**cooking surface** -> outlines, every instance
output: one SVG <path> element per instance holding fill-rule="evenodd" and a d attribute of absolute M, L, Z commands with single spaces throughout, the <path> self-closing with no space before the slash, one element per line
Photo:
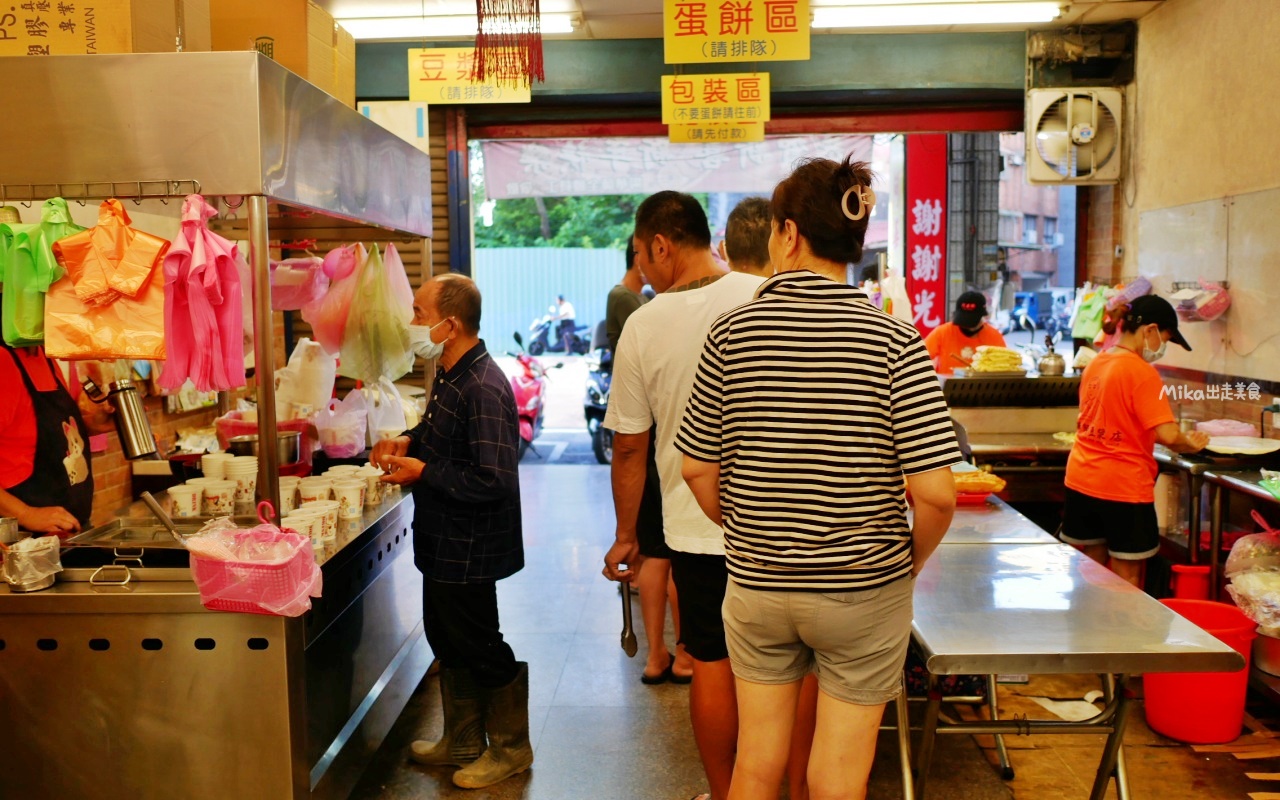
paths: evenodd
<path fill-rule="evenodd" d="M 971 434 L 967 437 L 974 456 L 1019 455 L 1026 456 L 1043 455 L 1056 455 L 1064 460 L 1071 450 L 1071 443 L 1056 440 L 1051 432 L 1046 433 Z"/>

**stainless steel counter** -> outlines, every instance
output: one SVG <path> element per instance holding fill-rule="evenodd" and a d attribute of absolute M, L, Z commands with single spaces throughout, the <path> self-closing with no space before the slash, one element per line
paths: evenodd
<path fill-rule="evenodd" d="M 951 526 L 942 541 L 942 545 L 1007 544 L 1058 544 L 1058 540 L 1000 499 L 991 497 L 986 505 L 978 506 L 957 506 Z"/>
<path fill-rule="evenodd" d="M 1003 456 L 1033 457 L 1038 456 L 1053 456 L 1064 461 L 1069 454 L 1072 446 L 1069 442 L 1061 442 L 1053 437 L 1053 432 L 1047 433 L 984 433 L 968 434 L 969 443 L 974 456 L 993 458 Z"/>
<path fill-rule="evenodd" d="M 125 586 L 89 585 L 86 570 L 74 570 L 52 588 L 32 594 L 0 594 L 0 729 L 21 732 L 0 746 L 1 795 L 26 798 L 218 798 L 339 798 L 347 795 L 423 675 L 431 658 L 421 628 L 421 579 L 412 558 L 412 501 L 407 495 L 389 500 L 340 532 L 340 550 L 323 565 L 323 596 L 299 619 L 204 610 L 185 570 L 140 568 Z"/>

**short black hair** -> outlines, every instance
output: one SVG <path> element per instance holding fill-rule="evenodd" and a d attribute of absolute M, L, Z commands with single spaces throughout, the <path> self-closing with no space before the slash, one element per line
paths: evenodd
<path fill-rule="evenodd" d="M 471 335 L 477 335 L 480 329 L 482 302 L 481 294 L 473 279 L 457 273 L 445 273 L 431 277 L 428 281 L 436 286 L 433 296 L 437 312 L 443 317 L 453 317 L 459 320 L 464 330 Z"/>
<path fill-rule="evenodd" d="M 859 282 L 876 281 L 880 280 L 878 264 L 869 264 L 861 268 Z"/>
<path fill-rule="evenodd" d="M 733 265 L 753 268 L 765 267 L 770 264 L 768 245 L 772 223 L 769 201 L 760 197 L 751 197 L 743 200 L 731 211 L 727 219 L 725 235 L 725 248 L 729 260 Z"/>
<path fill-rule="evenodd" d="M 625 267 L 629 272 L 635 265 L 635 260 L 636 252 L 634 248 L 634 242 L 632 237 L 627 239 L 625 251 Z"/>
<path fill-rule="evenodd" d="M 711 241 L 710 229 L 705 211 L 695 198 L 688 194 L 672 191 L 662 191 L 648 197 L 640 205 L 636 214 L 635 237 L 649 246 L 655 236 L 662 235 L 675 245 L 697 249 L 709 249 Z"/>

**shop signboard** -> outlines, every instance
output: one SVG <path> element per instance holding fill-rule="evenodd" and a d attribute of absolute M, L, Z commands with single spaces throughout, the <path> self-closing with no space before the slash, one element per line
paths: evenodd
<path fill-rule="evenodd" d="M 764 142 L 764 122 L 747 122 L 745 123 L 715 123 L 670 125 L 669 130 L 669 141 L 673 143 L 705 143 L 746 142 Z"/>
<path fill-rule="evenodd" d="M 735 73 L 731 74 L 668 75 L 661 77 L 662 97 L 662 123 L 666 125 L 717 122 L 762 122 L 770 120 L 770 82 L 768 73 Z"/>
<path fill-rule="evenodd" d="M 905 183 L 905 254 L 906 288 L 912 306 L 913 322 L 923 337 L 947 320 L 945 255 L 947 250 L 946 204 L 947 196 L 948 136 L 940 134 L 909 134 L 906 138 Z"/>
<path fill-rule="evenodd" d="M 359 103 L 358 110 L 361 114 L 412 145 L 421 151 L 429 154 L 428 104 L 410 101 L 368 101 Z"/>
<path fill-rule="evenodd" d="M 531 103 L 531 90 L 529 86 L 516 87 L 498 84 L 494 81 L 476 82 L 472 80 L 475 47 L 467 48 L 413 48 L 408 50 L 410 100 L 434 105 L 461 104 Z"/>
<path fill-rule="evenodd" d="M 664 51 L 666 64 L 806 60 L 810 58 L 809 0 L 664 0 Z"/>

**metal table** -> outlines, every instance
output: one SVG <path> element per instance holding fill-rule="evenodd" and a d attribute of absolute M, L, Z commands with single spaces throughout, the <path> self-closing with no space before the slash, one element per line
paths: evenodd
<path fill-rule="evenodd" d="M 1275 506 L 1280 506 L 1280 500 L 1259 484 L 1262 478 L 1261 470 L 1228 471 L 1217 468 L 1204 471 L 1203 477 L 1210 487 L 1210 597 L 1215 600 L 1220 597 L 1222 586 L 1219 564 L 1221 556 L 1221 545 L 1231 492 L 1239 493 Z"/>
<path fill-rule="evenodd" d="M 941 545 L 1008 544 L 1059 544 L 1058 540 L 1002 500 L 993 496 L 983 506 L 957 506 L 951 525 Z"/>
<path fill-rule="evenodd" d="M 1020 457 L 1053 456 L 1065 460 L 1072 448 L 1072 444 L 1055 439 L 1053 432 L 1035 432 L 1031 433 L 971 433 L 968 437 L 971 450 L 976 459 L 980 456 L 990 458 L 1005 456 Z"/>
<path fill-rule="evenodd" d="M 1036 674 L 1106 674 L 1109 701 L 1104 711 L 1082 724 L 1057 720 L 1000 720 L 965 722 L 940 719 L 941 696 L 932 677 L 917 764 L 916 797 L 922 799 L 937 734 L 1006 734 L 1015 733 L 1108 734 L 1090 798 L 1101 800 L 1114 776 L 1120 800 L 1129 798 L 1121 745 L 1132 698 L 1125 685 L 1130 673 L 1239 670 L 1245 664 L 1241 655 L 1074 549 L 1061 544 L 995 544 L 984 546 L 941 546 L 916 580 L 913 635 L 931 675 L 1019 673 Z"/>

